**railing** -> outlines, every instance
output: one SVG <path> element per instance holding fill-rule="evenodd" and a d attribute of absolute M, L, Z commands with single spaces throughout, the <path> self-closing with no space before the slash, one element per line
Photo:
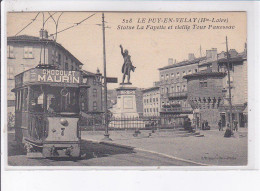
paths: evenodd
<path fill-rule="evenodd" d="M 179 98 L 183 98 L 187 97 L 187 92 L 186 91 L 184 92 L 179 92 L 167 93 L 161 94 L 161 97 L 164 98 L 175 99 Z"/>
<path fill-rule="evenodd" d="M 173 129 L 176 128 L 183 127 L 183 117 L 179 117 L 178 115 L 174 116 L 150 116 L 130 117 L 113 117 L 109 118 L 109 125 L 108 123 L 109 130 L 128 130 L 147 129 L 162 129 L 169 128 Z M 87 124 L 81 123 L 81 130 L 86 131 L 104 131 L 105 127 L 104 120 L 101 120 L 104 122 L 93 124 L 95 123 Z M 100 121 L 100 117 L 96 116 L 92 116 L 91 120 L 96 121 Z M 104 115 L 101 116 L 104 117 Z"/>
<path fill-rule="evenodd" d="M 174 77 L 176 78 L 171 78 L 158 81 L 154 82 L 154 85 L 157 86 L 167 85 L 168 84 L 169 85 L 175 83 L 180 83 L 184 81 L 187 82 L 185 81 L 187 80 L 182 77 Z"/>
<path fill-rule="evenodd" d="M 140 129 L 145 128 L 146 124 L 146 122 L 149 122 L 149 120 L 145 120 L 144 118 L 138 117 L 114 117 L 110 119 L 109 127 L 111 128 L 118 129 Z"/>
<path fill-rule="evenodd" d="M 167 93 L 166 96 L 170 99 L 175 99 L 185 97 L 183 98 L 187 97 L 187 92 L 186 91 L 184 92 L 179 92 Z"/>
<path fill-rule="evenodd" d="M 192 112 L 192 108 L 190 107 L 171 107 L 167 108 L 161 108 L 161 112 Z"/>

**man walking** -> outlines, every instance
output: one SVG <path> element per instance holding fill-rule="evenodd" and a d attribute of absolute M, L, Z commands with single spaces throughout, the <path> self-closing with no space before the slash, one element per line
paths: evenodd
<path fill-rule="evenodd" d="M 218 125 L 219 131 L 223 131 L 222 122 L 223 121 L 219 120 Z"/>
<path fill-rule="evenodd" d="M 234 122 L 234 131 L 238 131 L 238 123 L 235 119 Z"/>

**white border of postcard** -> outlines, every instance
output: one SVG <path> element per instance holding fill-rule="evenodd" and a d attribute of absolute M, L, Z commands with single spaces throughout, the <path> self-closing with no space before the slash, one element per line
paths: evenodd
<path fill-rule="evenodd" d="M 194 167 L 186 166 L 188 167 L 160 167 L 159 170 L 211 170 L 240 169 L 253 169 L 257 168 L 258 154 L 256 150 L 259 146 L 255 143 L 258 141 L 257 136 L 259 133 L 256 124 L 259 124 L 255 115 L 256 111 L 254 107 L 255 102 L 256 75 L 256 48 L 260 48 L 255 39 L 257 32 L 255 27 L 256 21 L 256 7 L 253 2 L 200 2 L 202 3 L 194 2 L 162 2 L 134 2 L 122 1 L 118 2 L 114 1 L 110 2 L 103 2 L 67 1 L 63 1 L 61 7 L 61 1 L 54 1 L 46 3 L 45 1 L 30 1 L 30 3 L 24 3 L 24 1 L 11 1 L 7 2 L 5 1 L 2 5 L 2 49 L 5 49 L 6 45 L 6 12 L 9 11 L 84 11 L 180 11 L 247 11 L 248 31 L 248 78 L 249 83 L 248 86 L 249 117 L 248 146 L 248 166 L 216 166 Z M 83 166 L 77 167 L 72 166 L 52 167 L 15 167 L 7 166 L 7 145 L 5 144 L 7 140 L 6 126 L 7 122 L 6 111 L 6 71 L 6 64 L 2 64 L 1 86 L 2 88 L 1 94 L 2 100 L 1 114 L 2 118 L 1 124 L 2 128 L 2 151 L 4 158 L 1 162 L 6 170 L 25 170 L 29 169 L 48 170 L 113 170 L 157 170 L 158 167 L 97 167 L 96 166 L 88 167 Z M 5 51 L 2 51 L 2 63 L 6 63 Z"/>

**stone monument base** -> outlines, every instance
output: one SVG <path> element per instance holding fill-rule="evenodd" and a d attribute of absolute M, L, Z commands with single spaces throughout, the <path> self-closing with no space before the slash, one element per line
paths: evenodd
<path fill-rule="evenodd" d="M 117 93 L 117 103 L 113 108 L 112 110 L 114 121 L 111 122 L 109 126 L 111 127 L 118 128 L 144 128 L 145 126 L 144 122 L 139 120 L 139 115 L 137 111 L 136 102 L 136 87 L 133 87 L 131 83 L 121 83 L 119 88 L 116 89 Z"/>
<path fill-rule="evenodd" d="M 120 83 L 121 86 L 128 86 L 133 84 L 130 82 L 128 83 Z"/>
<path fill-rule="evenodd" d="M 117 93 L 117 102 L 116 107 L 113 114 L 114 117 L 139 117 L 139 114 L 137 113 L 136 102 L 136 87 L 131 87 L 133 86 L 129 83 L 121 83 L 120 87 L 116 89 Z"/>

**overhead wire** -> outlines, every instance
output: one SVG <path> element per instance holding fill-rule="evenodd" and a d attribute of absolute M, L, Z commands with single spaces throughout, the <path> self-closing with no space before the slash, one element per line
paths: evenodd
<path fill-rule="evenodd" d="M 37 15 L 33 18 L 35 19 L 31 19 L 33 20 L 29 23 L 27 25 L 14 35 L 15 36 L 16 36 L 24 30 L 34 22 L 40 13 L 41 12 L 37 13 Z"/>
<path fill-rule="evenodd" d="M 64 29 L 62 29 L 62 30 L 55 33 L 49 35 L 49 37 L 54 36 L 52 35 L 57 35 L 57 34 L 65 31 L 72 28 L 77 26 L 81 24 L 82 23 L 96 14 L 97 13 L 95 13 L 91 15 L 79 22 L 74 24 L 74 25 L 68 27 Z"/>
<path fill-rule="evenodd" d="M 56 30 L 54 44 L 55 42 L 54 49 L 54 53 L 56 57 L 56 52 L 57 38 L 57 33 L 59 21 L 61 16 L 62 16 L 63 12 L 58 16 L 57 20 L 56 22 L 52 15 L 48 12 L 48 13 L 52 19 L 55 24 L 55 28 Z"/>

